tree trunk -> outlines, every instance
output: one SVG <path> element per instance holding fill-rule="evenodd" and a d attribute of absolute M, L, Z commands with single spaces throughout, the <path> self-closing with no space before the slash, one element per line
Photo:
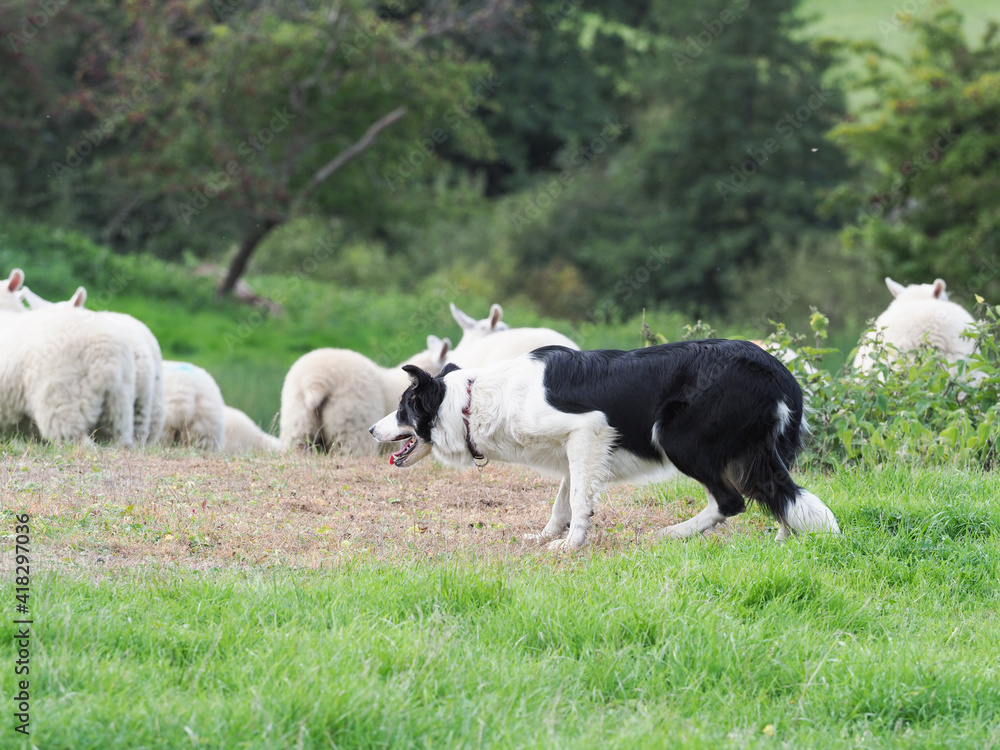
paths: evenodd
<path fill-rule="evenodd" d="M 333 174 L 371 146 L 380 132 L 394 123 L 406 114 L 406 108 L 400 107 L 375 121 L 357 142 L 348 147 L 317 171 L 293 200 L 290 210 L 284 219 L 269 218 L 262 220 L 244 239 L 236 255 L 231 262 L 227 275 L 217 292 L 217 297 L 222 298 L 231 292 L 244 272 L 251 256 L 259 244 L 270 231 L 279 226 L 289 217 L 297 215 L 311 193 Z"/>
<path fill-rule="evenodd" d="M 236 254 L 230 264 L 226 277 L 217 291 L 217 297 L 221 298 L 229 294 L 243 274 L 252 254 L 270 231 L 279 226 L 282 222 L 274 218 L 267 218 L 256 224 L 252 231 L 245 236 Z"/>

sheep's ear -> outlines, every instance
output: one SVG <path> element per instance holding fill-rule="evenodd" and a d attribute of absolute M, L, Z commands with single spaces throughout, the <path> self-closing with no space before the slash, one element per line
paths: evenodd
<path fill-rule="evenodd" d="M 84 287 L 80 286 L 69 300 L 72 307 L 81 308 L 83 307 L 86 301 L 87 295 L 86 289 Z"/>
<path fill-rule="evenodd" d="M 24 272 L 18 268 L 14 268 L 11 272 L 7 282 L 7 287 L 9 292 L 16 292 L 22 285 L 24 281 Z"/>
<path fill-rule="evenodd" d="M 943 279 L 937 278 L 933 284 L 933 297 L 938 298 L 947 299 L 947 296 L 945 292 L 946 287 L 946 283 Z"/>
<path fill-rule="evenodd" d="M 458 324 L 463 330 L 467 330 L 475 326 L 476 320 L 472 318 L 467 314 L 461 310 L 452 302 L 450 305 L 451 313 Z"/>
<path fill-rule="evenodd" d="M 893 296 L 894 297 L 898 297 L 905 289 L 905 287 L 891 279 L 890 277 L 885 277 L 885 282 L 888 289 Z"/>
<path fill-rule="evenodd" d="M 427 335 L 427 348 L 435 359 L 443 360 L 451 346 L 450 340 L 446 338 L 442 339 L 434 335 Z"/>
<path fill-rule="evenodd" d="M 29 309 L 36 310 L 49 306 L 53 304 L 36 295 L 28 286 L 23 286 L 19 292 L 20 298 L 25 303 L 26 303 Z"/>
<path fill-rule="evenodd" d="M 502 307 L 498 304 L 493 304 L 491 307 L 489 319 L 490 325 L 490 329 L 494 330 L 500 322 L 502 317 L 503 312 Z"/>

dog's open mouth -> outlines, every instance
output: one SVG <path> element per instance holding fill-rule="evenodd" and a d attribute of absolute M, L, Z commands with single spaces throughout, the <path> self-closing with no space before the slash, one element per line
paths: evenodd
<path fill-rule="evenodd" d="M 391 454 L 390 455 L 389 461 L 391 465 L 401 465 L 412 452 L 418 444 L 418 439 L 414 436 L 409 438 L 403 447 L 398 451 Z"/>

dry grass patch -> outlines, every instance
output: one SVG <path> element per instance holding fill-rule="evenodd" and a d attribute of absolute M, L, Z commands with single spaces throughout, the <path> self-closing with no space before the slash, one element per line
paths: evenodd
<path fill-rule="evenodd" d="M 383 561 L 445 556 L 454 553 L 501 557 L 548 553 L 523 537 L 543 527 L 559 483 L 518 466 L 492 464 L 481 470 L 453 471 L 428 460 L 404 471 L 391 468 L 385 460 L 289 455 L 238 458 L 200 455 L 178 450 L 133 451 L 25 446 L 5 452 L 0 469 L 3 508 L 32 514 L 34 560 L 59 566 L 126 567 L 152 562 L 199 568 L 233 565 L 319 567 L 360 557 Z M 701 508 L 705 498 L 699 485 L 688 481 L 653 487 L 614 486 L 597 508 L 589 550 L 614 551 L 652 539 L 651 532 L 689 516 Z M 763 529 L 768 520 L 755 513 L 739 519 L 717 536 Z"/>

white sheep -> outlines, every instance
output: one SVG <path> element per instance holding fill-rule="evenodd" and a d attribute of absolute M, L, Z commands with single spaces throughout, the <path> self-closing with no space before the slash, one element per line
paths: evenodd
<path fill-rule="evenodd" d="M 57 307 L 28 314 L 19 291 L 25 276 L 20 269 L 15 269 L 0 290 L 0 411 L 0 426 L 20 428 L 33 421 L 41 438 L 55 442 L 90 442 L 96 436 L 130 447 L 134 442 L 135 365 L 131 346 L 119 329 L 90 311 L 73 311 Z"/>
<path fill-rule="evenodd" d="M 577 344 L 562 334 L 547 328 L 512 328 L 501 322 L 502 308 L 497 304 L 493 304 L 489 318 L 477 321 L 451 304 L 452 314 L 463 329 L 463 336 L 459 344 L 447 357 L 447 362 L 463 367 L 478 367 L 492 364 L 519 356 L 542 346 L 561 345 L 573 349 L 580 349 Z"/>
<path fill-rule="evenodd" d="M 233 454 L 277 452 L 281 450 L 281 443 L 279 439 L 265 432 L 244 412 L 231 406 L 225 406 L 225 429 L 224 452 Z"/>
<path fill-rule="evenodd" d="M 887 346 L 886 355 L 891 363 L 894 356 L 893 351 L 904 352 L 929 346 L 941 352 L 949 362 L 956 362 L 975 353 L 975 340 L 964 335 L 975 323 L 971 315 L 962 307 L 948 300 L 945 281 L 937 278 L 933 284 L 916 284 L 904 287 L 886 276 L 885 282 L 894 299 L 886 310 L 875 319 L 874 330 L 865 333 L 853 362 L 853 367 L 863 373 L 871 372 L 875 364 L 874 353 L 880 338 Z"/>
<path fill-rule="evenodd" d="M 503 312 L 502 307 L 498 304 L 493 304 L 488 317 L 481 320 L 476 320 L 460 309 L 452 301 L 449 305 L 453 317 L 463 331 L 458 347 L 467 346 L 473 342 L 493 333 L 508 330 L 509 325 L 501 321 Z"/>
<path fill-rule="evenodd" d="M 134 413 L 134 433 L 136 445 L 142 445 L 158 442 L 166 421 L 165 396 L 162 368 L 162 355 L 157 339 L 147 326 L 137 319 L 127 314 L 108 311 L 96 314 L 118 325 L 131 344 L 135 358 L 136 386 L 136 397 Z M 85 287 L 80 286 L 68 301 L 54 303 L 39 297 L 26 286 L 21 289 L 22 298 L 31 310 L 40 310 L 54 305 L 82 309 L 87 299 L 87 293 Z"/>
<path fill-rule="evenodd" d="M 191 445 L 201 450 L 220 451 L 224 448 L 226 434 L 225 405 L 221 392 L 216 382 L 209 373 L 202 368 L 189 363 L 163 360 L 163 376 L 165 395 L 166 419 L 161 439 L 162 444 Z"/>
<path fill-rule="evenodd" d="M 293 364 L 286 376 L 281 393 L 280 440 L 284 450 L 320 447 L 325 453 L 335 449 L 351 455 L 376 455 L 380 449 L 368 432 L 370 425 L 397 407 L 402 394 L 410 384 L 410 378 L 401 368 L 383 368 L 362 354 L 347 349 L 323 348 L 305 354 Z M 427 349 L 401 364 L 414 364 L 433 374 L 441 369 L 450 346 L 450 340 L 427 336 Z"/>
<path fill-rule="evenodd" d="M 782 347 L 776 344 L 762 340 L 752 340 L 750 341 L 774 356 L 781 361 L 791 370 L 793 361 L 799 358 L 798 352 L 788 347 Z M 807 362 L 802 362 L 802 370 L 808 375 L 812 375 L 817 372 L 816 368 Z"/>

